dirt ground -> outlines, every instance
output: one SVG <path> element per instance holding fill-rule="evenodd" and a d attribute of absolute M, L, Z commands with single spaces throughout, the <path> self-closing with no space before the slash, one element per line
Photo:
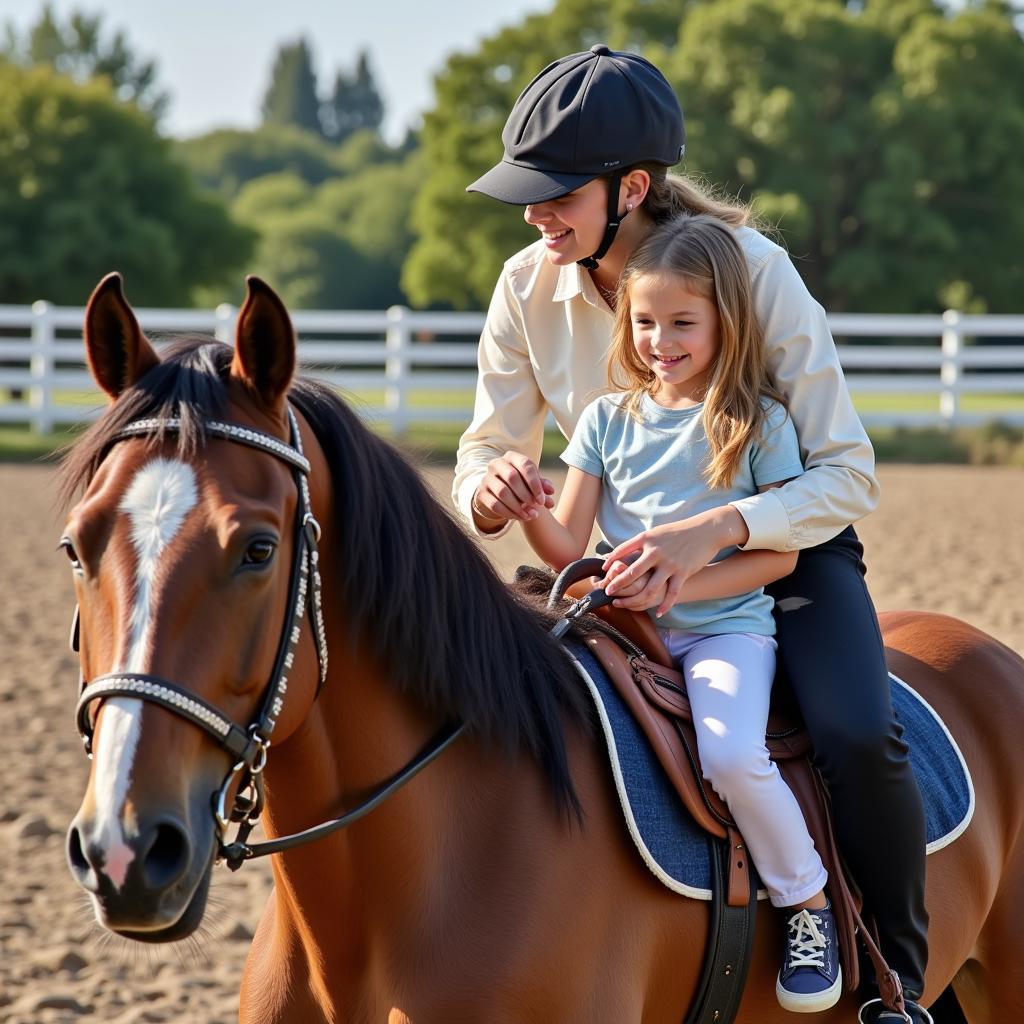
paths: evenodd
<path fill-rule="evenodd" d="M 90 1020 L 118 1023 L 226 1024 L 237 1019 L 237 993 L 249 940 L 270 889 L 268 866 L 251 863 L 235 875 L 219 870 L 203 935 L 181 947 L 140 948 L 103 936 L 65 867 L 62 838 L 82 796 L 88 766 L 72 721 L 77 669 L 66 642 L 73 596 L 64 556 L 55 550 L 61 524 L 54 507 L 54 471 L 46 467 L 0 466 L 0 516 L 5 582 L 0 614 L 0 734 L 3 738 L 0 795 L 0 1020 L 13 1024 L 52 1024 Z M 884 491 L 881 508 L 858 527 L 867 551 L 868 581 L 879 609 L 910 608 L 937 610 L 963 618 L 1024 653 L 1024 473 L 1020 469 L 885 466 L 879 471 Z M 503 573 L 531 558 L 516 532 L 487 548 Z M 429 480 L 446 501 L 449 470 L 428 469 Z"/>

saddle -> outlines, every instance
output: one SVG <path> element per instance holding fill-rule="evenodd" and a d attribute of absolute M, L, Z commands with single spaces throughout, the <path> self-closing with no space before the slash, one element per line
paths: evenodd
<path fill-rule="evenodd" d="M 556 606 L 563 594 L 596 615 L 604 625 L 599 632 L 582 639 L 602 665 L 648 739 L 662 767 L 695 822 L 724 847 L 724 897 L 723 921 L 743 907 L 750 912 L 740 931 L 752 933 L 752 917 L 756 896 L 745 842 L 727 806 L 703 777 L 685 682 L 649 617 L 593 600 L 590 577 L 600 573 L 601 559 L 584 559 L 563 571 L 550 592 L 549 607 Z M 797 799 L 829 877 L 829 892 L 835 916 L 846 989 L 857 989 L 860 977 L 857 937 L 859 931 L 872 963 L 884 1003 L 894 1006 L 903 1004 L 899 977 L 887 966 L 870 932 L 860 917 L 858 896 L 842 862 L 832 826 L 828 794 L 823 779 L 812 761 L 812 744 L 787 687 L 773 694 L 766 739 L 769 754 Z M 749 956 L 749 938 L 722 938 L 727 927 L 720 922 L 717 943 L 742 958 L 744 943 Z M 713 951 L 709 950 L 706 972 L 708 989 L 716 987 Z M 746 964 L 725 964 L 726 975 L 736 966 L 735 982 L 745 980 Z M 723 1020 L 715 1009 L 705 1019 Z M 704 1020 L 705 1016 L 693 1012 L 687 1020 Z"/>

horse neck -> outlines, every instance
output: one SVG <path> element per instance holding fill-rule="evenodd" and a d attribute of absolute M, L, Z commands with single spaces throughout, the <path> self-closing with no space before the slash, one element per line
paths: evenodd
<path fill-rule="evenodd" d="M 277 938 L 299 936 L 307 964 L 331 964 L 326 973 L 350 970 L 354 989 L 369 957 L 394 962 L 409 950 L 443 942 L 450 921 L 460 921 L 459 900 L 480 895 L 452 890 L 452 879 L 481 877 L 493 863 L 495 845 L 521 848 L 526 838 L 556 833 L 560 826 L 539 768 L 527 754 L 515 757 L 491 750 L 466 735 L 373 812 L 350 827 L 275 860 Z M 347 650 L 343 629 L 332 645 L 332 672 L 301 729 L 273 753 L 267 766 L 268 815 L 272 833 L 298 830 L 352 808 L 416 756 L 444 724 L 422 710 L 415 700 L 400 693 L 365 652 Z M 540 859 L 521 849 L 510 876 L 542 869 Z M 507 878 L 513 891 L 526 882 Z"/>
<path fill-rule="evenodd" d="M 452 892 L 452 879 L 481 878 L 493 864 L 495 844 L 520 851 L 504 880 L 514 893 L 528 883 L 517 875 L 544 869 L 525 847 L 539 847 L 538 836 L 556 834 L 562 828 L 538 765 L 527 756 L 509 757 L 466 735 L 383 804 L 350 827 L 274 858 L 275 888 L 272 942 L 259 944 L 303 961 L 324 987 L 357 989 L 369 958 L 398 963 L 408 951 L 443 941 L 449 922 L 462 920 L 461 900 L 478 898 L 461 887 Z M 313 440 L 306 446 L 312 462 L 313 511 L 325 526 L 321 555 L 326 625 L 331 669 L 318 698 L 310 704 L 303 721 L 273 748 L 266 770 L 267 804 L 264 823 L 270 836 L 296 832 L 350 810 L 409 763 L 446 724 L 426 711 L 414 697 L 402 693 L 363 643 L 353 641 L 335 583 L 331 497 L 325 485 L 330 472 Z M 310 644 L 305 651 L 306 694 L 312 695 L 311 676 L 315 671 Z"/>

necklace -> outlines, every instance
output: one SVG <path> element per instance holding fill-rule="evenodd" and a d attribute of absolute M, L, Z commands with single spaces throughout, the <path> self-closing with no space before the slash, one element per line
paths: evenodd
<path fill-rule="evenodd" d="M 615 310 L 616 306 L 617 288 L 606 288 L 594 280 L 595 286 L 602 297 L 611 310 Z"/>

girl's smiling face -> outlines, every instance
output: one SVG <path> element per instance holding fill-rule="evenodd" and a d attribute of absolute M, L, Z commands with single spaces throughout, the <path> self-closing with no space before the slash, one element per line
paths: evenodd
<path fill-rule="evenodd" d="M 640 359 L 657 376 L 658 386 L 654 399 L 661 405 L 670 408 L 684 408 L 702 402 L 719 351 L 719 318 L 714 301 L 692 292 L 688 280 L 670 272 L 638 275 L 630 284 L 628 296 L 633 344 Z"/>
<path fill-rule="evenodd" d="M 537 204 L 525 206 L 524 217 L 527 223 L 538 229 L 544 240 L 547 260 L 555 266 L 570 265 L 589 256 L 596 251 L 602 240 L 607 222 L 607 205 L 608 199 L 607 182 L 596 178 L 563 197 Z"/>

